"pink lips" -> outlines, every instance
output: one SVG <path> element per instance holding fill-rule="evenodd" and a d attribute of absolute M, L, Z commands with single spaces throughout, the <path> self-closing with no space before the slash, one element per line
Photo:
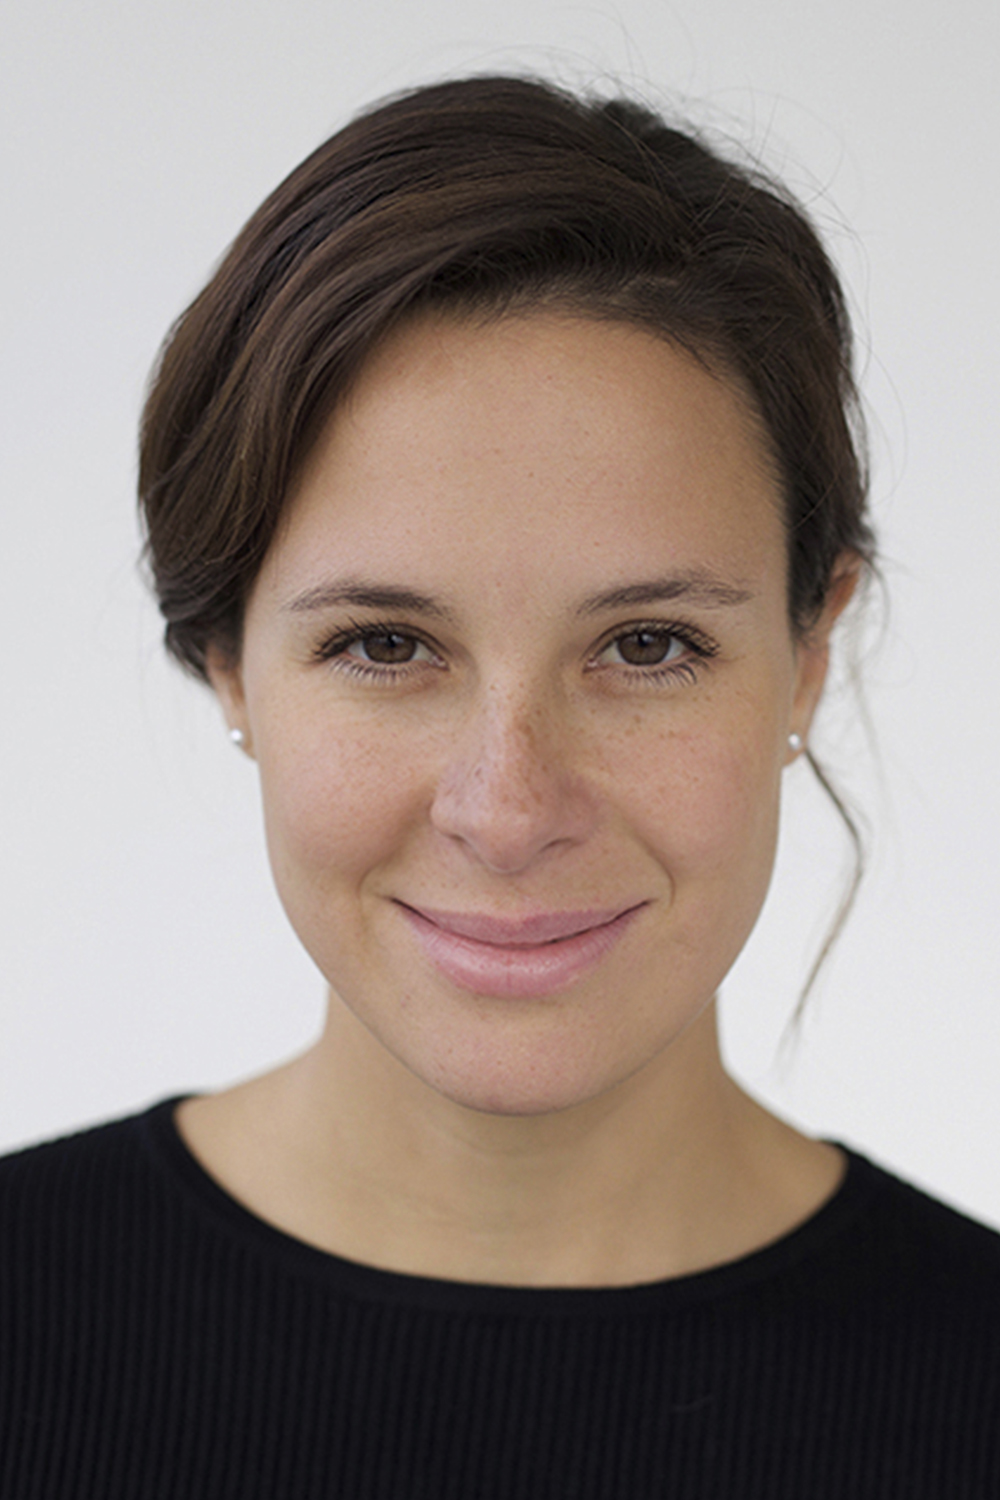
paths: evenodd
<path fill-rule="evenodd" d="M 558 992 L 601 959 L 613 947 L 645 903 L 622 908 L 544 913 L 513 920 L 486 915 L 413 907 L 399 901 L 399 906 L 427 957 L 456 985 L 477 994 L 523 998 L 541 996 Z"/>

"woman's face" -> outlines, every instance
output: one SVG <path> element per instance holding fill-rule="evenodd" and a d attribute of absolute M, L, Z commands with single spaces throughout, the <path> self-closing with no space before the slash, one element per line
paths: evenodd
<path fill-rule="evenodd" d="M 334 992 L 384 1048 L 430 1088 L 472 1108 L 501 1113 L 546 1113 L 602 1094 L 662 1055 L 710 1002 L 757 918 L 770 876 L 789 731 L 805 732 L 823 680 L 825 630 L 798 644 L 789 631 L 781 498 L 760 436 L 741 393 L 665 342 L 630 326 L 537 313 L 482 325 L 428 316 L 403 328 L 375 356 L 309 456 L 248 605 L 241 665 L 212 679 L 259 763 L 268 841 L 278 888 L 293 925 Z"/>

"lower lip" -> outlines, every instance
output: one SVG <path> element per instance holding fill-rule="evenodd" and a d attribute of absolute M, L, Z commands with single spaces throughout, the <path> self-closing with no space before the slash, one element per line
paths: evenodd
<path fill-rule="evenodd" d="M 450 981 L 469 992 L 496 997 L 530 998 L 556 994 L 601 961 L 619 941 L 642 907 L 633 907 L 611 921 L 563 939 L 532 946 L 503 946 L 458 936 L 437 925 L 412 908 L 399 905 L 425 954 Z"/>

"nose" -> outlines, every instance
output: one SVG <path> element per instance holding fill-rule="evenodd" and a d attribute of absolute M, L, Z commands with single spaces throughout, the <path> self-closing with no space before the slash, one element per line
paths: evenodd
<path fill-rule="evenodd" d="M 519 874 L 557 846 L 570 846 L 586 840 L 596 820 L 596 800 L 573 761 L 571 727 L 561 722 L 551 704 L 497 691 L 468 713 L 436 785 L 430 816 L 437 832 L 464 845 L 470 854 L 494 873 Z"/>

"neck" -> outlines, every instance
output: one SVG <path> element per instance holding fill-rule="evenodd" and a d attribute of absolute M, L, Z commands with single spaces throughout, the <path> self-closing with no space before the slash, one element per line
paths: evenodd
<path fill-rule="evenodd" d="M 336 999 L 324 1035 L 313 1049 L 286 1066 L 220 1095 L 182 1105 L 178 1123 L 190 1147 L 213 1175 L 251 1210 L 298 1238 L 353 1260 L 411 1274 L 512 1285 L 616 1285 L 686 1274 L 745 1254 L 792 1228 L 834 1190 L 841 1168 L 838 1152 L 801 1136 L 760 1108 L 727 1075 L 720 1060 L 714 1004 L 660 1056 L 600 1098 L 541 1116 L 505 1116 L 469 1109 L 437 1094 L 398 1063 Z"/>

